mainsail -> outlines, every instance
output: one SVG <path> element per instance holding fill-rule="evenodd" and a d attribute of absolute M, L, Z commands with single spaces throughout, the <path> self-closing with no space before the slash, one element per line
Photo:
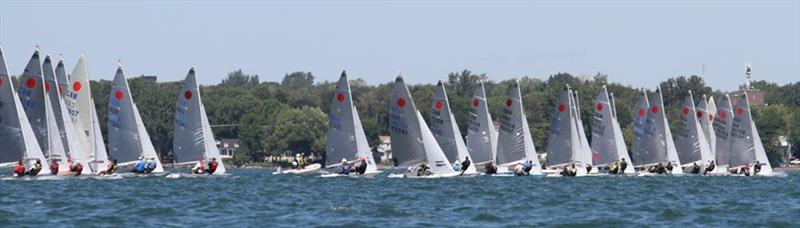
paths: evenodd
<path fill-rule="evenodd" d="M 468 167 L 466 172 L 471 173 L 476 172 L 474 163 L 470 157 L 462 136 L 450 107 L 444 84 L 439 81 L 435 90 L 431 106 L 430 124 L 430 128 L 433 133 L 433 135 L 449 161 L 457 161 L 461 162 L 466 159 L 470 159 L 470 164 L 474 164 Z"/>
<path fill-rule="evenodd" d="M 215 159 L 219 162 L 214 174 L 225 174 L 226 171 L 214 139 L 206 113 L 200 95 L 194 67 L 192 67 L 185 78 L 177 100 L 177 109 L 175 115 L 175 121 L 173 138 L 173 150 L 175 153 L 175 162 L 179 164 L 189 164 L 201 161 Z"/>
<path fill-rule="evenodd" d="M 436 175 L 456 173 L 450 166 L 448 161 L 419 112 L 418 112 L 408 89 L 401 76 L 398 76 L 394 83 L 391 97 L 392 101 L 390 105 L 390 121 L 391 141 L 393 154 L 400 164 L 405 166 L 414 165 L 423 161 L 427 162 L 431 172 Z"/>
<path fill-rule="evenodd" d="M 99 121 L 93 99 L 91 95 L 91 89 L 88 77 L 88 66 L 85 59 L 85 56 L 81 55 L 68 78 L 70 78 L 63 95 L 68 114 L 71 118 L 77 137 L 90 168 L 94 172 L 102 171 L 107 169 L 108 161 L 108 157 L 100 129 Z"/>
<path fill-rule="evenodd" d="M 716 148 L 716 136 L 713 129 L 713 119 L 715 115 L 716 111 L 716 105 L 714 102 L 713 97 L 707 99 L 704 94 L 696 107 L 697 116 L 700 126 L 707 142 L 710 150 L 711 157 L 715 159 L 717 154 L 715 152 Z"/>
<path fill-rule="evenodd" d="M 108 117 L 108 127 L 109 151 L 112 158 L 116 159 L 123 165 L 132 163 L 142 157 L 155 160 L 157 164 L 157 168 L 152 172 L 163 172 L 163 168 L 157 155 L 147 132 L 144 126 L 136 106 L 132 100 L 128 84 L 124 76 L 123 68 L 119 66 L 116 72 L 112 87 L 110 91 Z"/>
<path fill-rule="evenodd" d="M 509 166 L 529 160 L 534 164 L 531 172 L 536 173 L 541 173 L 541 168 L 538 157 L 532 139 L 525 113 L 522 105 L 521 94 L 518 82 L 515 80 L 509 84 L 507 91 L 507 98 L 500 117 L 500 131 L 498 137 L 496 163 L 500 166 Z"/>
<path fill-rule="evenodd" d="M 474 95 L 471 102 L 470 117 L 467 136 L 466 139 L 466 145 L 468 152 L 471 156 L 472 160 L 478 163 L 490 162 L 495 160 L 496 154 L 498 133 L 494 126 L 494 124 L 488 109 L 486 97 L 483 82 L 479 80 L 478 86 L 475 90 Z"/>
<path fill-rule="evenodd" d="M 329 167 L 335 166 L 340 164 L 340 160 L 344 159 L 348 161 L 353 161 L 362 158 L 366 159 L 367 163 L 367 171 L 376 171 L 377 168 L 369 146 L 356 108 L 353 101 L 350 86 L 345 71 L 343 71 L 336 85 L 336 89 L 331 102 L 329 117 L 329 126 L 327 134 L 326 155 L 326 166 Z"/>
<path fill-rule="evenodd" d="M 747 93 L 743 92 L 739 97 L 734 110 L 734 116 L 730 136 L 730 167 L 734 168 L 744 166 L 748 164 L 752 165 L 756 161 L 762 164 L 761 170 L 760 174 L 769 173 L 773 171 L 769 161 L 757 130 L 752 118 L 750 106 Z"/>
<path fill-rule="evenodd" d="M 550 133 L 548 138 L 547 151 L 547 159 L 549 167 L 556 167 L 568 165 L 572 163 L 581 161 L 580 156 L 578 152 L 581 148 L 578 138 L 577 122 L 574 118 L 577 116 L 573 113 L 573 104 L 574 100 L 571 98 L 572 92 L 568 85 L 560 93 L 558 102 L 555 107 L 553 113 L 553 118 L 550 125 Z"/>
<path fill-rule="evenodd" d="M 721 169 L 719 170 L 727 170 L 727 168 L 730 164 L 730 149 L 731 141 L 730 136 L 733 119 L 732 107 L 729 95 L 725 94 L 725 95 L 717 106 L 717 114 L 713 124 L 716 141 L 715 146 L 716 156 L 715 156 L 717 164 Z"/>
<path fill-rule="evenodd" d="M 645 152 L 643 152 L 655 160 L 653 163 L 671 163 L 674 168 L 672 172 L 676 174 L 682 173 L 681 163 L 677 153 L 675 145 L 664 111 L 663 99 L 660 88 L 658 88 L 650 100 L 652 101 L 650 109 L 647 115 L 645 130 L 646 139 L 645 144 Z M 646 161 L 641 164 L 651 165 Z"/>
<path fill-rule="evenodd" d="M 688 96 L 684 99 L 679 116 L 678 134 L 675 141 L 677 152 L 678 150 L 679 157 L 685 166 L 691 165 L 694 163 L 702 167 L 705 164 L 709 161 L 715 160 L 709 149 L 709 145 L 703 133 L 702 132 L 700 124 L 697 118 L 699 114 L 695 110 L 694 102 L 692 93 L 690 90 Z"/>
<path fill-rule="evenodd" d="M 39 53 L 37 49 L 28 63 L 19 81 L 25 84 L 24 86 L 19 86 L 17 93 L 19 99 L 32 128 L 43 154 L 50 159 L 58 159 L 65 160 L 57 156 L 63 156 L 63 145 L 61 144 L 51 107 L 47 96 L 45 96 L 45 86 L 42 74 L 42 68 L 39 57 Z M 49 167 L 49 163 L 42 158 L 41 162 Z M 66 165 L 61 166 L 66 170 Z"/>
<path fill-rule="evenodd" d="M 2 47 L 0 47 L 0 146 L 0 166 L 10 166 L 20 160 L 26 160 L 27 168 L 34 163 L 37 158 L 42 162 L 43 167 L 48 167 L 38 142 L 22 106 L 22 102 L 14 91 L 13 83 L 8 73 L 8 69 L 5 62 Z M 38 61 L 38 50 L 30 61 Z M 36 69 L 30 69 L 26 68 L 25 72 L 32 71 L 36 71 Z M 36 72 L 32 72 L 28 74 L 33 74 Z M 48 172 L 41 172 L 43 174 Z"/>
<path fill-rule="evenodd" d="M 73 123 L 67 111 L 66 105 L 61 96 L 64 87 L 58 79 L 62 78 L 66 81 L 66 75 L 64 67 L 63 60 L 59 61 L 54 72 L 53 70 L 50 56 L 47 56 L 43 65 L 43 72 L 46 85 L 54 85 L 52 86 L 46 86 L 46 92 L 51 104 L 56 121 L 59 133 L 63 147 L 68 158 L 74 163 L 80 162 L 83 167 L 87 167 L 87 170 L 91 169 L 84 151 L 78 140 Z"/>
<path fill-rule="evenodd" d="M 634 113 L 632 133 L 633 137 L 632 142 L 632 153 L 636 164 L 645 165 L 647 166 L 656 164 L 661 161 L 656 154 L 647 149 L 649 142 L 649 137 L 647 133 L 647 114 L 650 109 L 649 101 L 646 92 L 642 89 L 642 96 L 637 102 L 634 108 Z"/>
<path fill-rule="evenodd" d="M 621 131 L 614 115 L 615 112 L 612 100 L 607 91 L 606 86 L 605 85 L 597 96 L 594 114 L 592 124 L 592 138 L 591 149 L 594 156 L 593 163 L 598 166 L 607 166 L 613 162 L 617 162 L 621 159 L 625 159 L 625 161 L 631 163 L 624 143 L 621 139 Z M 633 172 L 633 165 L 627 166 L 625 172 Z"/>

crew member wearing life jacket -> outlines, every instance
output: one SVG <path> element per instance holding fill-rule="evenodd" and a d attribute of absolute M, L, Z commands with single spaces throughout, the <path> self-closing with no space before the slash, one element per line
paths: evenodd
<path fill-rule="evenodd" d="M 566 166 L 562 172 L 562 176 L 576 176 L 577 174 L 577 169 L 574 162 L 570 166 Z"/>
<path fill-rule="evenodd" d="M 156 169 L 157 165 L 154 158 L 150 158 L 146 161 L 145 166 L 145 171 L 146 173 L 150 173 L 154 170 Z"/>
<path fill-rule="evenodd" d="M 300 169 L 304 169 L 306 165 L 305 156 L 304 154 L 300 154 L 299 164 L 300 168 Z"/>
<path fill-rule="evenodd" d="M 617 163 L 618 162 L 614 162 L 610 165 L 609 170 L 609 174 L 617 174 L 619 171 L 619 167 Z"/>
<path fill-rule="evenodd" d="M 218 162 L 217 162 L 216 158 L 212 158 L 210 162 L 209 161 L 209 166 L 207 170 L 206 168 L 206 172 L 209 174 L 213 174 L 216 170 L 218 166 Z"/>
<path fill-rule="evenodd" d="M 761 164 L 758 160 L 754 161 L 753 170 L 753 174 L 754 176 L 759 174 L 758 173 L 761 171 Z"/>
<path fill-rule="evenodd" d="M 699 174 L 700 170 L 700 167 L 696 164 L 698 163 L 694 162 L 692 167 L 691 172 L 693 174 Z"/>
<path fill-rule="evenodd" d="M 71 165 L 70 170 L 71 171 L 75 173 L 75 176 L 80 176 L 82 172 L 83 168 L 83 167 L 80 161 L 77 161 L 77 163 L 73 163 L 75 164 Z"/>
<path fill-rule="evenodd" d="M 466 156 L 464 161 L 461 164 L 460 171 L 461 171 L 459 175 L 463 175 L 467 170 L 469 168 L 471 164 L 470 160 L 468 156 Z"/>
<path fill-rule="evenodd" d="M 24 174 L 31 176 L 36 176 L 40 172 L 42 168 L 41 161 L 37 159 L 33 166 Z"/>
<path fill-rule="evenodd" d="M 109 163 L 111 163 L 107 168 L 107 169 L 98 173 L 100 175 L 107 175 L 112 174 L 116 172 L 118 167 L 116 158 L 114 160 Z"/>
<path fill-rule="evenodd" d="M 202 160 L 198 160 L 196 164 L 192 169 L 192 173 L 195 174 L 204 174 L 205 172 L 205 166 L 203 161 Z"/>
<path fill-rule="evenodd" d="M 514 169 L 514 174 L 518 176 L 526 174 L 524 172 L 526 162 L 522 162 L 518 164 L 517 164 Z"/>
<path fill-rule="evenodd" d="M 592 169 L 593 168 L 591 164 L 587 164 L 586 169 L 587 173 L 590 173 Z"/>
<path fill-rule="evenodd" d="M 421 163 L 418 170 L 417 171 L 417 176 L 426 176 L 430 175 L 429 168 L 425 162 Z"/>
<path fill-rule="evenodd" d="M 365 174 L 368 164 L 367 165 L 367 160 L 363 157 L 361 158 L 360 159 L 360 163 L 355 169 L 355 170 L 358 175 L 362 175 Z"/>
<path fill-rule="evenodd" d="M 26 168 L 22 160 L 19 160 L 14 169 L 14 176 L 24 176 Z"/>
<path fill-rule="evenodd" d="M 533 166 L 532 160 L 528 160 L 527 163 L 527 164 L 524 168 L 524 172 L 529 175 L 531 170 L 532 170 Z"/>
<path fill-rule="evenodd" d="M 620 162 L 619 168 L 619 172 L 620 174 L 624 174 L 625 171 L 628 165 L 628 164 L 625 160 L 625 158 L 622 158 Z"/>
<path fill-rule="evenodd" d="M 488 174 L 497 174 L 497 167 L 494 163 L 490 161 L 490 162 L 485 165 L 485 173 Z"/>
<path fill-rule="evenodd" d="M 50 171 L 52 175 L 57 175 L 59 170 L 59 165 L 58 161 L 54 159 L 54 160 L 51 161 L 50 167 Z"/>
<path fill-rule="evenodd" d="M 457 172 L 461 170 L 461 163 L 457 160 L 455 160 L 451 165 L 452 169 Z"/>
<path fill-rule="evenodd" d="M 714 161 L 710 159 L 709 164 L 704 171 L 704 175 L 714 170 L 716 166 Z"/>
<path fill-rule="evenodd" d="M 347 162 L 347 160 L 346 158 L 342 158 L 340 165 L 340 169 L 339 174 L 344 175 L 349 175 L 351 167 L 350 166 Z"/>
<path fill-rule="evenodd" d="M 671 161 L 668 161 L 666 166 L 665 168 L 668 174 L 672 174 L 673 168 L 673 164 L 672 166 Z"/>
<path fill-rule="evenodd" d="M 141 158 L 139 160 L 135 162 L 132 172 L 141 174 L 144 173 L 145 173 L 145 162 L 143 157 L 139 157 Z"/>

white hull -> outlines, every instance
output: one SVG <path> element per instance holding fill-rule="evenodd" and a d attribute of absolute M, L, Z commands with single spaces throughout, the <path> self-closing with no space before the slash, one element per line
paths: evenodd
<path fill-rule="evenodd" d="M 321 165 L 316 163 L 314 164 L 307 165 L 304 169 L 299 169 L 279 170 L 272 173 L 273 175 L 288 174 L 308 174 L 317 173 L 321 169 Z"/>

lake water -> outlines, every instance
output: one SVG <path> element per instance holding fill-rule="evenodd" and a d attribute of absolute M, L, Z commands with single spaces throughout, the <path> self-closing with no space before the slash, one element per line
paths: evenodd
<path fill-rule="evenodd" d="M 269 169 L 229 169 L 230 177 L 168 179 L 163 177 L 128 178 L 112 180 L 72 179 L 53 181 L 31 181 L 9 180 L 0 181 L 0 226 L 126 226 L 211 226 L 260 227 L 283 226 L 401 227 L 416 226 L 525 226 L 562 225 L 571 227 L 648 225 L 653 226 L 681 225 L 722 227 L 733 226 L 759 226 L 800 227 L 800 172 L 791 172 L 785 177 L 589 177 L 567 178 L 505 177 L 487 177 L 436 179 L 392 179 L 381 176 L 374 178 L 321 178 L 317 176 L 272 175 Z M 173 172 L 189 172 L 185 170 L 167 170 Z"/>

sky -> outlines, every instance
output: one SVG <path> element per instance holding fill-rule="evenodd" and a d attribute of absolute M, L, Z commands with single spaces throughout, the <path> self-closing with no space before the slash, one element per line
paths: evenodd
<path fill-rule="evenodd" d="M 590 77 L 599 72 L 609 75 L 609 81 L 640 87 L 654 88 L 659 81 L 682 75 L 704 74 L 707 85 L 720 90 L 733 90 L 743 83 L 745 63 L 753 64 L 753 79 L 785 84 L 800 81 L 800 1 L 484 1 L 153 1 L 18 1 L 0 0 L 0 42 L 12 75 L 20 74 L 37 44 L 42 52 L 63 55 L 70 69 L 80 54 L 85 54 L 89 63 L 91 78 L 111 80 L 118 61 L 122 62 L 128 76 L 144 74 L 158 76 L 160 81 L 182 80 L 191 65 L 196 65 L 200 84 L 217 84 L 230 72 L 239 69 L 250 74 L 257 74 L 262 81 L 280 81 L 287 72 L 312 71 L 318 81 L 335 81 L 343 68 L 352 77 L 362 78 L 371 84 L 390 82 L 400 71 L 410 84 L 432 83 L 447 78 L 447 73 L 468 69 L 496 81 L 527 76 L 543 79 L 560 71 Z"/>

